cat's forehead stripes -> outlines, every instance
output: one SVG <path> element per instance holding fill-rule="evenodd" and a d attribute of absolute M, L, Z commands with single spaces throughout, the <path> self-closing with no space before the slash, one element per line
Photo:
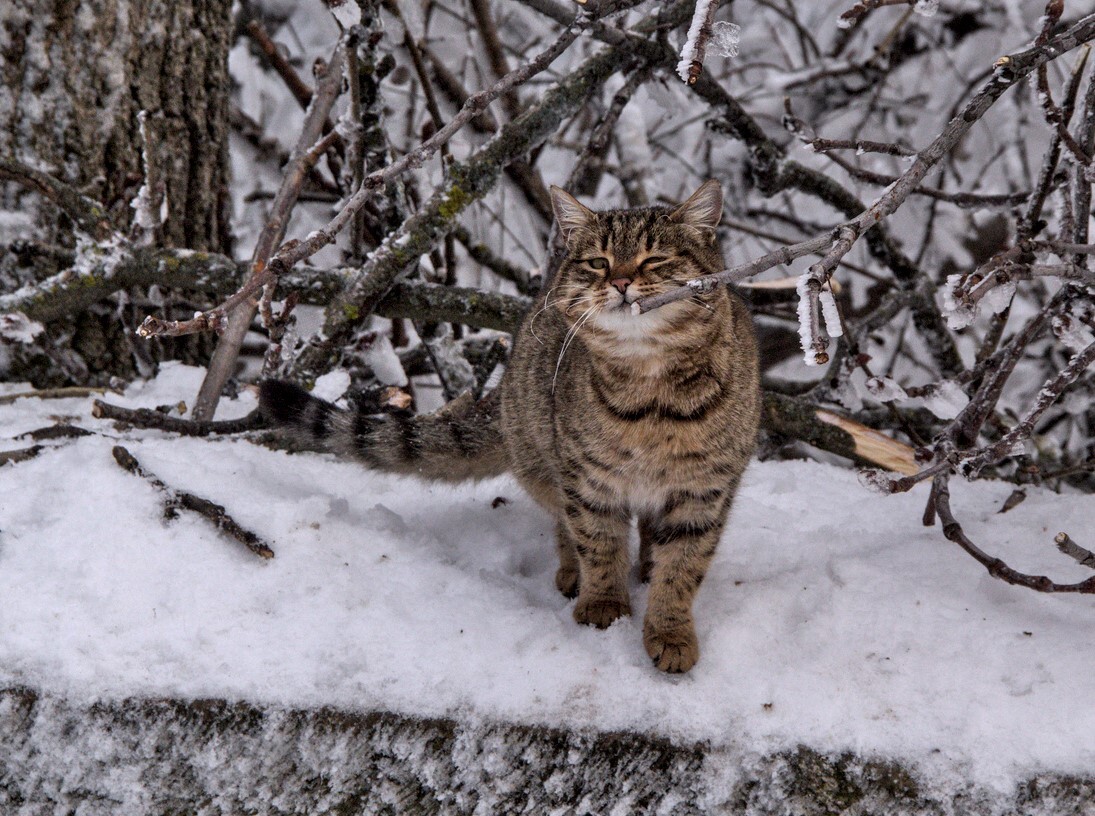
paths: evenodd
<path fill-rule="evenodd" d="M 644 210 L 602 212 L 598 214 L 597 229 L 599 233 L 601 251 L 614 257 L 619 260 L 634 259 L 641 262 L 641 255 L 652 253 L 658 245 L 657 222 L 666 215 L 662 208 L 649 208 Z"/>

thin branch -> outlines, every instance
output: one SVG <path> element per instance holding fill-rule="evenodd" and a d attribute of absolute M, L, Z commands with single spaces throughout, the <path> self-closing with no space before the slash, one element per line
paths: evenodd
<path fill-rule="evenodd" d="M 289 166 L 271 209 L 271 213 L 258 238 L 252 259 L 252 273 L 247 285 L 231 298 L 231 306 L 196 315 L 193 331 L 216 330 L 223 331 L 194 405 L 193 418 L 200 421 L 212 420 L 222 390 L 236 363 L 244 336 L 248 330 L 257 308 L 253 295 L 266 286 L 267 300 L 276 279 L 270 272 L 270 256 L 283 237 L 306 175 L 318 156 L 315 147 L 327 140 L 320 138 L 329 113 L 341 89 L 345 42 L 340 40 L 325 71 L 320 76 Z M 152 336 L 157 323 L 141 325 L 140 332 L 145 337 Z"/>
<path fill-rule="evenodd" d="M 1014 450 L 1032 435 L 1034 427 L 1045 412 L 1063 393 L 1095 360 L 1095 343 L 1092 343 L 1073 357 L 1065 368 L 1043 386 L 1035 403 L 1015 426 L 996 442 L 974 455 L 967 456 L 960 461 L 961 470 L 969 476 L 974 476 L 987 466 L 995 463 L 1009 455 L 1013 455 Z"/>
<path fill-rule="evenodd" d="M 59 207 L 76 225 L 82 231 L 98 241 L 105 241 L 111 237 L 113 230 L 102 204 L 84 195 L 74 188 L 49 174 L 31 167 L 10 156 L 0 158 L 0 180 L 11 180 L 39 193 Z"/>
<path fill-rule="evenodd" d="M 970 540 L 955 517 L 950 506 L 949 478 L 945 473 L 936 476 L 933 482 L 933 490 L 934 508 L 938 514 L 943 527 L 943 534 L 947 539 L 956 543 L 966 552 L 985 567 L 990 575 L 1011 584 L 1046 593 L 1079 593 L 1088 594 L 1095 593 L 1095 577 L 1073 584 L 1058 584 L 1043 575 L 1030 575 L 1016 571 L 999 558 L 992 557 Z"/>
<path fill-rule="evenodd" d="M 1081 565 L 1095 569 L 1095 553 L 1079 545 L 1065 532 L 1059 532 L 1055 537 L 1055 542 L 1060 551 L 1076 560 Z"/>
<path fill-rule="evenodd" d="M 109 389 L 92 387 L 60 387 L 0 395 L 0 405 L 13 403 L 21 399 L 33 398 L 42 399 L 58 399 L 87 397 L 97 394 L 105 394 Z"/>
<path fill-rule="evenodd" d="M 107 419 L 125 423 L 135 427 L 157 429 L 186 436 L 207 436 L 215 434 L 235 434 L 264 427 L 263 420 L 257 411 L 239 419 L 201 422 L 171 416 L 159 411 L 145 408 L 131 409 L 97 400 L 92 405 L 92 416 L 101 419 Z"/>
<path fill-rule="evenodd" d="M 177 517 L 179 508 L 189 510 L 205 517 L 220 531 L 239 541 L 253 553 L 265 559 L 274 558 L 274 551 L 254 533 L 242 527 L 226 511 L 224 507 L 189 492 L 175 490 L 143 468 L 133 455 L 123 446 L 115 446 L 112 450 L 113 456 L 118 465 L 127 471 L 148 481 L 165 496 L 164 509 L 164 517 L 169 520 Z"/>

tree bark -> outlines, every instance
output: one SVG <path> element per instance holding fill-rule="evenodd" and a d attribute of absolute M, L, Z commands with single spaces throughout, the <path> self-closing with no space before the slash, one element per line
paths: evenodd
<path fill-rule="evenodd" d="M 230 250 L 228 179 L 228 51 L 231 33 L 230 0 L 87 0 L 83 2 L 16 0 L 0 24 L 0 151 L 47 170 L 107 205 L 114 227 L 125 230 L 132 217 L 130 204 L 144 182 L 146 158 L 166 197 L 166 214 L 159 242 L 166 246 L 226 252 Z M 72 235 L 68 222 L 51 207 L 41 207 L 37 214 L 37 238 L 55 243 Z M 146 157 L 138 114 L 144 110 L 151 148 Z M 6 193 L 20 203 L 31 195 L 14 187 Z"/>
<path fill-rule="evenodd" d="M 228 180 L 229 82 L 227 59 L 231 33 L 231 0 L 47 0 L 8 0 L 0 20 L 0 155 L 12 156 L 67 182 L 105 205 L 108 221 L 123 235 L 133 235 L 134 201 L 145 186 L 149 212 L 164 219 L 144 234 L 154 245 L 231 253 Z M 163 348 L 137 349 L 119 321 L 117 308 L 101 306 L 50 324 L 38 345 L 12 346 L 8 377 L 31 380 L 39 386 L 94 382 L 137 373 L 141 354 L 150 361 L 170 355 L 200 362 L 209 355 L 210 340 L 173 342 Z M 30 238 L 50 246 L 75 247 L 78 241 L 71 220 L 49 202 L 13 182 L 0 183 L 0 203 L 25 216 L 0 227 L 0 244 Z M 31 263 L 0 271 L 15 288 L 56 271 Z"/>

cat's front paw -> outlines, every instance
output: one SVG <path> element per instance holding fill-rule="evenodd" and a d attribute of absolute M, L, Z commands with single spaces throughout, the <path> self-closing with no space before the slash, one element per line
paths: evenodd
<path fill-rule="evenodd" d="M 644 628 L 643 642 L 647 652 L 659 670 L 670 673 L 681 673 L 689 671 L 699 659 L 698 641 L 693 625 L 680 626 L 667 630 L 658 630 L 647 624 Z"/>
<path fill-rule="evenodd" d="M 599 598 L 591 600 L 579 598 L 574 611 L 574 618 L 580 624 L 594 626 L 601 629 L 606 628 L 621 617 L 631 615 L 630 605 L 627 599 L 611 599 Z"/>

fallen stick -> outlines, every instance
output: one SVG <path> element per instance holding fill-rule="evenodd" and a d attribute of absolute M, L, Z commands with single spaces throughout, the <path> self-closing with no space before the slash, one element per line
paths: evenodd
<path fill-rule="evenodd" d="M 61 387 L 56 388 L 19 392 L 4 395 L 0 395 L 0 404 L 8 404 L 24 398 L 57 399 L 90 396 L 96 394 L 104 394 L 110 389 L 94 387 Z"/>
<path fill-rule="evenodd" d="M 33 458 L 43 451 L 46 446 L 38 445 L 34 445 L 26 448 L 4 451 L 0 451 L 0 467 L 9 463 L 19 463 Z"/>
<path fill-rule="evenodd" d="M 179 508 L 188 509 L 205 517 L 220 531 L 227 534 L 243 544 L 252 552 L 266 560 L 274 557 L 274 551 L 254 533 L 244 528 L 229 515 L 223 506 L 185 491 L 177 491 L 171 488 L 154 475 L 145 470 L 131 453 L 123 446 L 113 446 L 112 453 L 115 460 L 123 469 L 147 480 L 160 491 L 165 494 L 164 517 L 169 520 L 177 518 Z"/>
<path fill-rule="evenodd" d="M 265 425 L 259 411 L 253 411 L 244 417 L 232 420 L 212 421 L 199 421 L 173 417 L 152 409 L 129 409 L 95 399 L 92 409 L 92 414 L 95 418 L 110 419 L 125 422 L 137 427 L 158 429 L 189 436 L 207 436 L 213 434 L 229 434 L 258 429 Z"/>

